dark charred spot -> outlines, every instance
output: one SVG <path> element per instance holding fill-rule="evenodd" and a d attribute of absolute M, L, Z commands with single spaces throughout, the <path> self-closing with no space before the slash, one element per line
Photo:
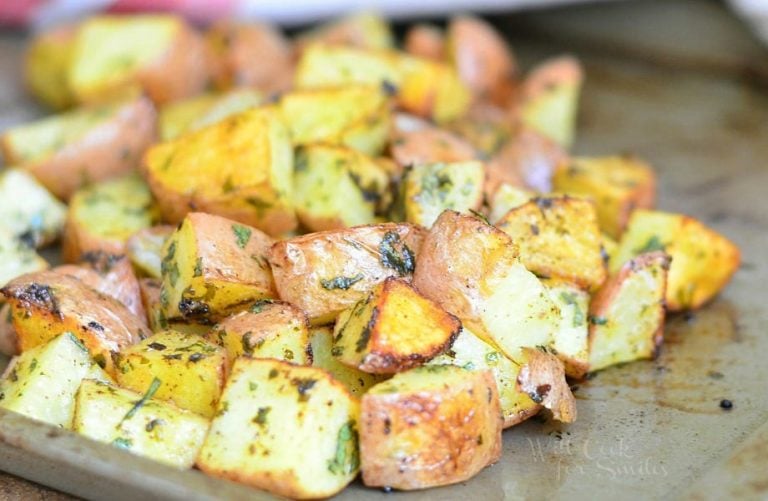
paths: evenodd
<path fill-rule="evenodd" d="M 95 321 L 90 321 L 87 325 L 88 328 L 94 330 L 102 332 L 105 330 L 103 326 L 99 323 Z"/>
<path fill-rule="evenodd" d="M 531 224 L 530 227 L 531 233 L 536 236 L 539 235 L 540 231 L 539 227 L 535 224 Z"/>
<path fill-rule="evenodd" d="M 397 86 L 393 83 L 387 80 L 383 80 L 381 83 L 381 88 L 384 93 L 389 96 L 392 97 L 397 95 L 399 90 Z"/>
<path fill-rule="evenodd" d="M 543 384 L 537 386 L 534 392 L 528 394 L 535 403 L 540 404 L 544 399 L 551 389 L 551 385 L 547 384 Z"/>
<path fill-rule="evenodd" d="M 81 253 L 80 260 L 88 265 L 92 269 L 101 275 L 109 273 L 118 262 L 125 258 L 125 256 L 112 254 L 99 250 L 97 251 L 89 251 L 82 254 Z"/>
<path fill-rule="evenodd" d="M 13 296 L 21 302 L 29 305 L 33 305 L 51 312 L 56 316 L 60 318 L 62 317 L 59 307 L 58 301 L 53 290 L 50 286 L 36 283 L 32 283 L 18 291 L 14 291 L 10 295 Z M 4 293 L 7 297 L 9 294 L 4 290 Z"/>
<path fill-rule="evenodd" d="M 185 298 L 180 301 L 178 306 L 180 311 L 184 317 L 206 316 L 210 311 L 209 306 L 205 302 L 195 299 Z"/>
<path fill-rule="evenodd" d="M 357 341 L 356 346 L 356 352 L 360 353 L 367 347 L 372 331 L 376 324 L 378 316 L 379 311 L 377 307 L 374 307 L 372 311 L 371 316 L 369 320 L 365 327 L 362 331 L 360 337 Z"/>
<path fill-rule="evenodd" d="M 166 350 L 167 346 L 161 343 L 157 342 L 153 342 L 149 344 L 148 343 L 148 347 L 154 350 L 161 351 Z"/>
<path fill-rule="evenodd" d="M 204 355 L 200 353 L 192 353 L 188 358 L 189 362 L 196 363 L 205 358 L 205 355 Z"/>
<path fill-rule="evenodd" d="M 384 434 L 387 435 L 391 433 L 391 421 L 389 418 L 385 418 L 384 423 Z"/>
<path fill-rule="evenodd" d="M 552 207 L 553 203 L 552 199 L 540 197 L 537 197 L 533 199 L 533 200 L 540 209 L 548 209 Z"/>
<path fill-rule="evenodd" d="M 301 402 L 307 401 L 309 398 L 309 391 L 314 387 L 317 382 L 317 380 L 309 378 L 295 378 L 290 381 L 292 385 L 296 386 L 299 395 L 298 400 Z"/>

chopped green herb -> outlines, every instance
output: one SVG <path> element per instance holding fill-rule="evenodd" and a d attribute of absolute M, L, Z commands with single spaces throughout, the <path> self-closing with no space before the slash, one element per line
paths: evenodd
<path fill-rule="evenodd" d="M 133 442 L 130 438 L 119 437 L 114 439 L 111 443 L 111 445 L 115 446 L 122 449 L 130 449 L 133 444 Z"/>
<path fill-rule="evenodd" d="M 572 305 L 574 308 L 573 327 L 581 327 L 584 323 L 584 313 L 577 302 L 576 293 L 561 292 L 560 297 L 566 305 Z"/>
<path fill-rule="evenodd" d="M 317 382 L 317 380 L 309 378 L 295 378 L 291 380 L 291 384 L 297 387 L 298 397 L 299 402 L 306 402 L 309 398 L 309 391 L 314 387 Z"/>
<path fill-rule="evenodd" d="M 273 304 L 276 302 L 271 299 L 263 299 L 256 302 L 251 306 L 249 311 L 252 313 L 261 313 L 267 305 Z"/>
<path fill-rule="evenodd" d="M 149 400 L 153 397 L 161 385 L 162 384 L 161 380 L 155 377 L 150 384 L 149 388 L 141 398 L 140 400 L 136 401 L 132 408 L 129 410 L 120 422 L 119 426 L 125 421 L 133 417 L 145 404 Z"/>
<path fill-rule="evenodd" d="M 415 269 L 415 256 L 405 243 L 402 243 L 400 252 L 395 246 L 401 243 L 399 234 L 394 231 L 388 231 L 385 235 L 378 248 L 380 255 L 380 261 L 384 266 L 395 270 L 401 276 L 412 273 Z"/>
<path fill-rule="evenodd" d="M 500 353 L 496 351 L 487 352 L 485 358 L 487 363 L 492 364 L 496 364 L 494 363 L 498 362 L 501 357 Z"/>
<path fill-rule="evenodd" d="M 605 325 L 608 323 L 608 319 L 604 317 L 600 316 L 598 316 L 588 315 L 588 320 L 591 324 L 596 325 L 601 325 L 599 326 Z"/>
<path fill-rule="evenodd" d="M 244 249 L 248 243 L 251 237 L 252 233 L 251 229 L 242 225 L 237 224 L 233 224 L 232 229 L 235 235 L 237 244 L 241 249 Z"/>
<path fill-rule="evenodd" d="M 488 225 L 492 225 L 491 224 L 485 215 L 479 212 L 469 208 L 469 212 L 477 218 L 481 220 Z"/>
<path fill-rule="evenodd" d="M 666 246 L 660 239 L 657 235 L 652 235 L 648 240 L 641 248 L 635 249 L 635 253 L 638 254 L 647 253 L 657 251 L 666 251 Z"/>
<path fill-rule="evenodd" d="M 328 461 L 328 469 L 332 474 L 345 475 L 356 472 L 359 467 L 359 461 L 358 442 L 359 436 L 353 419 L 341 426 L 337 434 L 337 441 L 336 450 L 333 458 Z"/>
<path fill-rule="evenodd" d="M 268 415 L 272 408 L 268 406 L 266 407 L 262 407 L 258 408 L 256 416 L 252 420 L 253 423 L 258 424 L 262 426 L 266 424 Z"/>
<path fill-rule="evenodd" d="M 364 278 L 362 274 L 358 273 L 356 276 L 350 277 L 338 276 L 334 278 L 329 280 L 323 279 L 320 280 L 322 287 L 327 290 L 336 290 L 334 289 L 347 290 L 354 284 L 358 282 Z"/>
<path fill-rule="evenodd" d="M 196 261 L 195 266 L 193 273 L 193 277 L 198 277 L 202 275 L 202 258 L 198 257 Z"/>

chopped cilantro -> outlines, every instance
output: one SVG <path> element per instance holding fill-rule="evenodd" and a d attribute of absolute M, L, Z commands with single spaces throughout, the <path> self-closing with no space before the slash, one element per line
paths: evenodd
<path fill-rule="evenodd" d="M 338 289 L 345 290 L 349 289 L 352 285 L 358 282 L 364 278 L 362 274 L 359 273 L 352 277 L 338 276 L 332 279 L 321 279 L 320 281 L 323 288 L 327 290 L 334 290 Z"/>
<path fill-rule="evenodd" d="M 235 235 L 237 244 L 239 248 L 244 249 L 248 243 L 251 237 L 252 231 L 251 229 L 245 226 L 238 224 L 233 224 L 232 229 Z"/>

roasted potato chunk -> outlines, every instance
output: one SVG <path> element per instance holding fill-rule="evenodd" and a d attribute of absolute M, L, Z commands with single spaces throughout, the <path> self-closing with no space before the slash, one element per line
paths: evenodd
<path fill-rule="evenodd" d="M 405 217 L 406 221 L 429 228 L 444 209 L 449 209 L 461 212 L 478 212 L 483 204 L 483 189 L 485 178 L 485 169 L 483 163 L 476 161 L 467 162 L 416 164 L 406 171 L 402 183 Z"/>
<path fill-rule="evenodd" d="M 217 408 L 217 412 L 197 461 L 197 466 L 206 473 L 234 480 L 284 496 L 297 499 L 332 497 L 354 479 L 359 468 L 358 437 L 359 403 L 342 384 L 336 381 L 326 372 L 318 368 L 296 366 L 279 360 L 238 358 L 235 363 Z"/>
<path fill-rule="evenodd" d="M 170 404 L 153 399 L 154 391 L 164 386 L 159 382 L 151 387 L 144 395 L 87 378 L 82 384 L 77 394 L 73 430 L 91 439 L 110 444 L 118 448 L 179 468 L 189 468 L 194 464 L 195 458 L 205 438 L 208 427 L 208 420 L 196 414 L 177 408 Z"/>
<path fill-rule="evenodd" d="M 454 365 L 465 369 L 482 371 L 489 370 L 492 374 L 497 385 L 504 428 L 510 427 L 521 422 L 538 413 L 542 406 L 531 399 L 529 395 L 520 389 L 517 380 L 521 365 L 507 357 L 502 352 L 488 344 L 466 329 L 462 329 L 458 336 L 447 351 L 429 361 L 426 365 Z"/>
<path fill-rule="evenodd" d="M 309 44 L 320 42 L 335 45 L 350 46 L 371 49 L 386 49 L 394 46 L 394 38 L 387 20 L 373 12 L 358 12 L 321 25 L 300 34 L 296 39 L 299 51 Z"/>
<path fill-rule="evenodd" d="M 389 178 L 386 171 L 373 159 L 359 152 L 347 148 L 322 145 L 309 145 L 298 150 L 296 157 L 296 167 L 294 177 L 294 201 L 298 218 L 305 227 L 312 231 L 322 231 L 372 223 L 375 221 L 377 208 L 381 206 L 388 192 Z"/>
<path fill-rule="evenodd" d="M 89 108 L 79 109 L 8 129 L 0 137 L 0 149 L 7 164 L 14 164 L 27 171 L 57 197 L 66 200 L 81 186 L 119 176 L 130 172 L 138 163 L 140 156 L 156 137 L 155 112 L 150 102 L 145 97 L 135 100 Z"/>
<path fill-rule="evenodd" d="M 426 59 L 439 61 L 444 60 L 446 56 L 445 37 L 443 32 L 439 27 L 429 24 L 418 23 L 409 28 L 405 36 L 403 47 L 406 52 L 414 56 Z"/>
<path fill-rule="evenodd" d="M 202 211 L 227 217 L 258 228 L 272 235 L 279 235 L 296 227 L 296 218 L 291 202 L 292 190 L 293 155 L 288 130 L 275 108 L 265 107 L 246 111 L 228 118 L 214 125 L 152 147 L 144 157 L 144 172 L 151 190 L 158 202 L 164 219 L 171 223 L 179 223 L 188 212 Z"/>
<path fill-rule="evenodd" d="M 143 93 L 159 104 L 195 95 L 203 91 L 210 77 L 210 61 L 201 37 L 179 17 L 168 15 L 103 16 L 92 17 L 85 21 L 78 30 L 68 74 L 68 85 L 78 101 L 86 103 L 110 101 L 127 96 L 133 96 Z"/>
<path fill-rule="evenodd" d="M 251 89 L 236 89 L 231 91 L 218 94 L 206 94 L 183 100 L 170 103 L 162 107 L 159 114 L 159 124 L 160 138 L 164 141 L 174 139 L 183 134 L 195 131 L 205 127 L 219 122 L 231 116 L 242 112 L 261 104 L 263 100 L 261 93 Z"/>
<path fill-rule="evenodd" d="M 114 255 L 126 254 L 126 242 L 130 236 L 139 230 L 151 227 L 159 218 L 159 212 L 154 204 L 149 190 L 145 182 L 136 173 L 121 178 L 90 185 L 79 190 L 72 196 L 68 209 L 62 245 L 62 256 L 65 262 L 73 263 L 80 261 L 83 255 L 90 252 L 102 252 Z"/>
<path fill-rule="evenodd" d="M 590 306 L 589 327 L 589 358 L 590 370 L 595 371 L 613 365 L 634 360 L 653 358 L 662 342 L 665 316 L 664 299 L 670 260 L 668 256 L 662 252 L 657 251 L 640 255 L 626 263 L 617 273 L 611 277 L 593 299 Z"/>
<path fill-rule="evenodd" d="M 424 126 L 403 128 L 397 127 L 394 133 L 390 150 L 391 155 L 398 165 L 404 168 L 411 165 L 438 162 L 448 163 L 469 161 L 477 158 L 477 153 L 471 144 L 449 131 L 426 124 Z"/>
<path fill-rule="evenodd" d="M 640 254 L 655 251 L 664 251 L 672 258 L 666 290 L 666 306 L 669 311 L 676 311 L 698 308 L 713 298 L 728 282 L 740 265 L 740 249 L 725 237 L 693 218 L 684 215 L 655 211 L 638 210 L 633 213 L 626 232 L 621 238 L 619 247 L 611 261 L 612 271 L 616 272 L 631 258 Z"/>
<path fill-rule="evenodd" d="M 417 489 L 455 483 L 468 479 L 500 457 L 502 421 L 496 384 L 490 371 L 472 371 L 449 365 L 418 367 L 398 375 L 373 387 L 363 396 L 360 435 L 360 456 L 363 482 L 368 486 L 387 487 L 404 490 Z"/>
<path fill-rule="evenodd" d="M 516 246 L 508 235 L 477 218 L 446 210 L 441 214 L 425 238 L 417 258 L 418 262 L 413 280 L 416 289 L 458 317 L 465 326 L 488 343 L 496 346 L 507 356 L 514 360 L 519 356 L 521 347 L 547 346 L 558 328 L 560 312 L 548 297 L 546 290 L 537 277 L 523 266 L 518 259 Z"/>
<path fill-rule="evenodd" d="M 228 20 L 215 22 L 206 33 L 206 41 L 214 56 L 214 82 L 219 89 L 243 87 L 254 88 L 269 94 L 287 90 L 292 84 L 294 60 L 292 44 L 276 27 L 263 23 L 246 23 Z"/>
<path fill-rule="evenodd" d="M 454 68 L 446 63 L 419 58 L 391 50 L 371 50 L 322 44 L 315 44 L 304 50 L 298 64 L 295 81 L 297 88 L 309 88 L 355 84 L 367 84 L 377 86 L 394 87 L 398 104 L 402 109 L 433 120 L 438 123 L 447 122 L 463 115 L 469 106 L 471 98 L 469 91 L 460 80 Z"/>
<path fill-rule="evenodd" d="M 555 173 L 553 183 L 555 191 L 593 199 L 597 210 L 601 230 L 616 240 L 624 230 L 634 209 L 650 209 L 654 205 L 656 186 L 655 174 L 650 166 L 636 157 L 628 156 L 613 156 L 609 157 L 589 158 L 585 157 L 575 158 L 569 163 L 563 164 Z"/>
<path fill-rule="evenodd" d="M 519 128 L 511 121 L 507 110 L 484 101 L 475 101 L 464 116 L 444 126 L 470 143 L 478 152 L 481 158 L 490 159 L 500 151 L 513 137 Z"/>
<path fill-rule="evenodd" d="M 327 371 L 339 382 L 345 385 L 352 395 L 359 397 L 377 383 L 385 380 L 388 376 L 367 373 L 341 363 L 333 354 L 333 328 L 324 326 L 312 328 L 310 332 L 310 339 L 312 355 L 312 365 Z"/>
<path fill-rule="evenodd" d="M 319 89 L 295 90 L 284 95 L 279 103 L 285 122 L 290 129 L 291 137 L 294 143 L 299 146 L 315 143 L 345 146 L 373 156 L 381 153 L 387 141 L 391 119 L 389 100 L 387 93 L 378 86 L 366 85 L 346 85 Z"/>
<path fill-rule="evenodd" d="M 148 335 L 144 320 L 135 316 L 120 302 L 89 287 L 79 280 L 70 276 L 50 271 L 42 271 L 23 275 L 11 281 L 0 290 L 12 308 L 13 324 L 19 339 L 19 348 L 22 352 L 44 343 L 65 332 L 71 332 L 86 346 L 96 362 L 110 374 L 114 374 L 113 354 L 137 342 Z"/>
<path fill-rule="evenodd" d="M 129 237 L 125 245 L 127 255 L 135 267 L 140 271 L 150 277 L 155 278 L 161 278 L 162 249 L 166 241 L 174 231 L 173 227 L 169 225 L 159 225 L 139 230 Z"/>
<path fill-rule="evenodd" d="M 450 58 L 458 73 L 460 78 L 475 96 L 488 99 L 503 94 L 505 88 L 514 77 L 516 72 L 516 62 L 507 42 L 500 36 L 492 26 L 478 17 L 462 15 L 452 18 L 447 31 L 447 50 Z"/>
<path fill-rule="evenodd" d="M 547 279 L 542 281 L 546 288 L 550 299 L 559 308 L 561 316 L 558 330 L 554 334 L 550 348 L 563 363 L 565 372 L 570 377 L 578 379 L 584 377 L 589 369 L 588 328 L 588 316 L 590 300 L 589 293 L 578 286 L 558 279 Z"/>
<path fill-rule="evenodd" d="M 157 399 L 171 402 L 180 408 L 186 409 L 208 418 L 212 417 L 224 384 L 227 356 L 224 349 L 195 335 L 189 335 L 174 331 L 165 331 L 154 334 L 141 342 L 121 351 L 116 358 L 116 381 L 122 387 L 142 393 L 149 391 L 154 383 L 159 385 L 152 395 Z"/>
<path fill-rule="evenodd" d="M 458 319 L 430 300 L 422 296 L 406 281 L 393 277 L 389 277 L 373 289 L 366 298 L 340 314 L 334 329 L 333 355 L 347 365 L 373 374 L 392 374 L 420 365 L 445 350 L 458 334 L 461 324 Z"/>
<path fill-rule="evenodd" d="M 248 310 L 236 314 L 219 323 L 208 333 L 207 338 L 225 348 L 229 367 L 233 364 L 236 358 L 243 356 L 280 359 L 299 365 L 309 365 L 313 361 L 309 339 L 308 321 L 303 312 L 291 304 L 272 300 L 265 300 L 256 303 Z"/>
<path fill-rule="evenodd" d="M 18 346 L 18 337 L 13 326 L 12 312 L 9 304 L 5 303 L 0 308 L 0 353 L 9 357 L 15 356 L 19 353 Z"/>
<path fill-rule="evenodd" d="M 374 286 L 390 276 L 411 277 L 415 267 L 415 257 L 420 247 L 424 231 L 419 227 L 408 224 L 386 223 L 310 234 L 278 242 L 271 248 L 269 256 L 279 297 L 301 308 L 307 315 L 312 325 L 320 325 L 332 322 L 339 313 L 363 299 Z"/>
<path fill-rule="evenodd" d="M 5 284 L 11 280 L 21 275 L 47 269 L 48 265 L 47 261 L 35 252 L 36 251 L 22 242 L 7 230 L 0 227 L 0 284 Z"/>
<path fill-rule="evenodd" d="M 547 350 L 541 347 L 533 348 L 523 347 L 519 357 L 521 368 L 517 378 L 520 389 L 527 394 L 535 402 L 550 410 L 556 420 L 566 423 L 575 422 L 577 415 L 575 399 L 566 380 L 562 362 Z"/>
<path fill-rule="evenodd" d="M 496 223 L 497 227 L 509 235 L 518 246 L 520 259 L 525 267 L 539 276 L 547 278 L 556 277 L 572 282 L 588 290 L 596 290 L 605 281 L 606 271 L 601 252 L 601 235 L 598 226 L 597 215 L 593 202 L 586 200 L 565 196 L 561 197 L 537 197 L 521 206 L 511 210 Z"/>
<path fill-rule="evenodd" d="M 28 173 L 22 169 L 10 168 L 0 173 L 0 212 L 2 219 L 0 225 L 6 228 L 10 234 L 23 243 L 31 247 L 40 247 L 53 242 L 59 237 L 63 228 L 66 210 L 65 206 L 55 198 Z"/>
<path fill-rule="evenodd" d="M 82 262 L 78 265 L 63 265 L 56 267 L 53 271 L 71 276 L 78 279 L 88 286 L 103 294 L 110 296 L 122 303 L 129 311 L 141 319 L 145 317 L 146 313 L 142 305 L 140 289 L 137 277 L 134 273 L 129 260 L 123 255 L 114 255 L 101 252 L 90 252 L 82 255 Z"/>
<path fill-rule="evenodd" d="M 161 309 L 167 320 L 185 320 L 212 323 L 259 300 L 277 296 L 267 256 L 273 239 L 257 229 L 221 217 L 203 213 L 191 213 L 184 220 L 180 227 L 173 233 L 164 246 L 164 255 L 161 267 L 162 278 Z"/>
<path fill-rule="evenodd" d="M 569 56 L 562 56 L 544 62 L 535 67 L 525 78 L 521 90 L 520 117 L 523 123 L 543 134 L 565 148 L 570 147 L 573 141 L 580 90 L 583 80 L 583 71 L 579 60 Z"/>
<path fill-rule="evenodd" d="M 72 427 L 76 393 L 83 379 L 96 377 L 100 374 L 101 379 L 108 380 L 106 374 L 93 364 L 87 349 L 71 333 L 63 333 L 43 344 L 26 351 L 11 363 L 7 374 L 0 384 L 0 407 L 14 411 L 37 420 L 68 429 Z"/>
<path fill-rule="evenodd" d="M 26 52 L 24 64 L 24 77 L 27 87 L 34 96 L 46 105 L 54 109 L 64 109 L 74 104 L 74 98 L 68 84 L 68 72 L 71 62 L 76 34 L 76 26 L 64 25 L 52 29 L 35 36 Z"/>

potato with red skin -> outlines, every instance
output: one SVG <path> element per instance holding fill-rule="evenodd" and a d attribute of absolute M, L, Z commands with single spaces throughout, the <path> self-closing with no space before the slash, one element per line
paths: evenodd
<path fill-rule="evenodd" d="M 53 194 L 64 200 L 68 200 L 76 190 L 86 184 L 113 178 L 129 173 L 137 166 L 143 153 L 156 138 L 156 113 L 150 101 L 144 97 L 135 100 L 89 108 L 82 108 L 27 124 L 7 129 L 0 137 L 0 149 L 7 164 L 14 164 L 30 173 Z"/>
<path fill-rule="evenodd" d="M 18 344 L 20 352 L 46 342 L 64 332 L 71 332 L 82 341 L 93 357 L 110 375 L 114 375 L 113 354 L 149 335 L 143 319 L 135 316 L 119 301 L 95 290 L 76 278 L 53 271 L 44 271 L 23 275 L 13 280 L 0 290 L 12 308 L 13 325 L 18 337 Z"/>
<path fill-rule="evenodd" d="M 408 53 L 421 58 L 435 60 L 439 61 L 445 59 L 446 54 L 445 37 L 441 29 L 435 26 L 428 24 L 416 24 L 407 31 L 404 43 L 404 50 Z"/>
<path fill-rule="evenodd" d="M 492 97 L 501 94 L 507 83 L 515 77 L 516 69 L 516 63 L 513 54 L 508 45 L 492 26 L 478 17 L 463 15 L 452 18 L 447 31 L 447 49 L 449 56 L 457 70 L 461 79 L 472 91 L 475 96 L 483 98 Z"/>
<path fill-rule="evenodd" d="M 206 41 L 214 56 L 214 82 L 219 89 L 228 89 L 234 87 L 246 87 L 255 88 L 269 94 L 287 90 L 292 86 L 294 60 L 293 49 L 289 40 L 274 26 L 264 23 L 246 23 L 224 19 L 213 24 L 206 33 Z"/>
<path fill-rule="evenodd" d="M 313 233 L 277 242 L 272 247 L 269 253 L 269 259 L 279 297 L 302 309 L 308 315 L 311 325 L 320 325 L 332 322 L 340 312 L 363 299 L 374 286 L 390 276 L 397 276 L 410 279 L 424 233 L 423 228 L 405 223 L 384 223 Z"/>
<path fill-rule="evenodd" d="M 429 125 L 423 128 L 412 130 L 394 131 L 390 148 L 390 155 L 402 169 L 410 165 L 436 162 L 460 162 L 477 158 L 477 153 L 470 143 L 446 130 Z"/>
<path fill-rule="evenodd" d="M 368 486 L 408 490 L 447 485 L 467 480 L 500 458 L 502 421 L 496 382 L 489 371 L 471 371 L 450 365 L 420 367 L 398 374 L 391 379 L 376 385 L 363 395 L 360 425 L 360 454 L 363 483 Z"/>

